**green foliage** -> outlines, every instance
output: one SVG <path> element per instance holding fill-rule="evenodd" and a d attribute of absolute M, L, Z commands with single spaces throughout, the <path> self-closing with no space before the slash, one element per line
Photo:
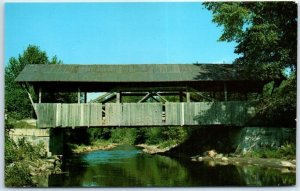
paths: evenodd
<path fill-rule="evenodd" d="M 12 118 L 8 118 L 10 119 L 5 120 L 5 125 L 7 129 L 17 128 L 18 129 L 32 129 L 37 127 L 30 124 L 25 121 L 21 120 L 16 120 Z"/>
<path fill-rule="evenodd" d="M 5 68 L 5 111 L 9 118 L 20 119 L 26 118 L 30 118 L 34 115 L 33 113 L 33 109 L 31 105 L 30 101 L 26 92 L 19 84 L 14 81 L 18 75 L 23 69 L 26 65 L 31 64 L 62 64 L 62 61 L 57 59 L 57 57 L 55 56 L 49 60 L 47 55 L 45 51 L 40 50 L 39 46 L 29 45 L 23 53 L 16 58 L 15 57 L 11 57 L 8 64 Z M 43 96 L 43 101 L 48 102 L 62 102 L 62 100 L 69 102 L 75 100 L 75 94 L 70 95 L 65 93 L 48 93 Z M 35 95 L 34 91 L 31 87 L 29 90 L 35 102 L 37 101 L 37 97 Z"/>
<path fill-rule="evenodd" d="M 266 85 L 263 98 L 257 101 L 257 107 L 258 109 L 257 114 L 257 118 L 263 119 L 266 124 L 273 125 L 282 126 L 295 127 L 296 121 L 295 122 L 296 116 L 296 101 L 297 97 L 296 92 L 296 75 L 292 74 L 288 79 L 283 81 L 279 87 L 274 87 L 274 84 L 272 83 Z"/>
<path fill-rule="evenodd" d="M 114 143 L 132 144 L 136 143 L 135 142 L 136 136 L 136 129 L 132 128 L 116 128 L 111 131 L 111 136 L 110 140 Z"/>
<path fill-rule="evenodd" d="M 89 143 L 85 144 L 94 144 L 98 141 L 108 143 L 106 142 L 121 144 L 128 144 L 133 145 L 145 143 L 151 145 L 157 145 L 161 148 L 165 148 L 183 142 L 187 137 L 189 132 L 187 128 L 179 127 L 141 127 L 139 128 L 89 128 L 86 135 L 81 138 L 83 139 L 87 139 L 86 136 L 88 137 Z M 82 145 L 83 141 L 77 140 L 70 140 L 74 143 Z M 76 137 L 80 139 L 80 136 L 76 136 L 73 133 L 72 137 Z M 76 135 L 80 134 L 81 135 L 85 134 L 83 132 L 79 132 Z"/>
<path fill-rule="evenodd" d="M 182 142 L 186 139 L 187 135 L 187 132 L 185 128 L 181 127 L 155 127 L 151 128 L 148 128 L 145 134 L 146 139 L 144 143 L 156 145 L 157 144 L 162 144 L 161 146 L 163 147 L 162 141 L 163 142 L 167 142 L 163 144 L 170 145 L 170 141 L 176 143 L 174 144 Z"/>
<path fill-rule="evenodd" d="M 234 52 L 242 56 L 236 60 L 236 63 L 255 65 L 272 64 L 274 69 L 279 66 L 279 70 L 287 67 L 296 68 L 297 60 L 297 4 L 293 2 L 214 2 L 208 2 L 203 5 L 213 13 L 213 22 L 217 23 L 218 26 L 224 26 L 223 33 L 219 40 L 224 41 L 235 41 L 237 45 Z"/>
<path fill-rule="evenodd" d="M 8 164 L 16 161 L 29 160 L 34 160 L 40 158 L 46 158 L 46 152 L 44 148 L 44 145 L 41 143 L 35 146 L 31 145 L 30 143 L 26 141 L 24 137 L 18 140 L 16 144 L 11 138 L 7 137 L 6 136 L 5 143 L 5 160 L 6 164 Z"/>
<path fill-rule="evenodd" d="M 223 33 L 219 40 L 229 42 L 233 41 L 237 43 L 234 51 L 241 56 L 233 63 L 247 65 L 246 75 L 252 76 L 258 79 L 274 79 L 273 83 L 267 85 L 264 92 L 264 97 L 258 101 L 257 107 L 259 110 L 260 118 L 264 121 L 274 125 L 295 126 L 296 110 L 296 79 L 297 57 L 297 4 L 294 2 L 207 2 L 203 5 L 213 13 L 213 21 L 219 26 L 223 26 Z M 291 71 L 286 80 L 282 82 L 287 69 Z"/>
<path fill-rule="evenodd" d="M 5 185 L 8 187 L 30 187 L 34 186 L 34 184 L 30 176 L 30 171 L 27 164 L 23 162 L 16 162 L 18 163 L 13 163 L 13 166 L 5 169 Z"/>
<path fill-rule="evenodd" d="M 35 186 L 32 181 L 30 173 L 30 170 L 28 166 L 28 161 L 33 161 L 42 158 L 46 158 L 46 152 L 44 148 L 43 144 L 41 144 L 34 146 L 25 140 L 25 138 L 20 139 L 16 142 L 11 139 L 6 132 L 5 141 L 5 185 L 11 187 L 16 187 Z"/>
<path fill-rule="evenodd" d="M 104 140 L 108 140 L 111 136 L 111 132 L 110 128 L 91 128 L 87 130 L 89 138 L 89 141 L 90 143 L 96 140 L 100 139 Z"/>
<path fill-rule="evenodd" d="M 295 159 L 296 157 L 296 145 L 293 143 L 287 143 L 276 149 L 266 148 L 262 148 L 257 150 L 251 151 L 245 154 L 246 157 L 265 158 L 271 158 L 290 159 Z"/>
<path fill-rule="evenodd" d="M 5 108 L 6 112 L 10 118 L 20 119 L 33 116 L 32 110 L 30 102 L 26 93 L 22 87 L 14 81 L 18 75 L 27 64 L 49 64 L 48 58 L 45 52 L 41 51 L 38 46 L 29 45 L 22 55 L 19 55 L 17 59 L 13 57 L 9 59 L 9 63 L 5 68 Z"/>

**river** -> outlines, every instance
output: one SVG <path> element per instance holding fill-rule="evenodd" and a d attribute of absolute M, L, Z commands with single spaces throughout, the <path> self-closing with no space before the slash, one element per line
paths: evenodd
<path fill-rule="evenodd" d="M 95 151 L 74 156 L 68 159 L 65 159 L 63 169 L 65 173 L 49 176 L 48 183 L 48 187 L 134 187 L 157 186 L 162 187 L 177 186 L 181 187 L 218 186 L 271 186 L 294 185 L 296 180 L 296 173 L 283 173 L 279 170 L 259 167 L 255 166 L 246 166 L 240 167 L 232 165 L 222 166 L 212 166 L 199 162 L 194 162 L 187 158 L 172 158 L 167 156 L 144 154 L 141 149 L 133 146 L 126 145 L 122 145 L 107 151 Z"/>

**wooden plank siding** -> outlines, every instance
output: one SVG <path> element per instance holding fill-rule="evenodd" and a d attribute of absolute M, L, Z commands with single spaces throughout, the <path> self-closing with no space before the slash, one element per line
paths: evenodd
<path fill-rule="evenodd" d="M 122 122 L 121 124 L 125 126 L 143 126 L 141 125 L 150 126 L 161 126 L 162 124 L 162 104 L 160 103 L 124 103 L 122 107 Z"/>
<path fill-rule="evenodd" d="M 166 103 L 166 125 L 182 125 L 180 126 L 187 125 L 226 125 L 241 126 L 245 124 L 250 118 L 254 117 L 255 111 L 254 107 L 249 107 L 247 102 L 237 101 L 233 101 L 229 102 L 203 102 L 181 103 Z"/>
<path fill-rule="evenodd" d="M 95 103 L 73 104 L 49 103 L 41 103 L 39 104 L 34 104 L 38 114 L 37 121 L 37 126 L 41 128 L 62 127 L 73 127 L 88 126 L 86 127 L 93 126 L 102 126 L 102 103 Z"/>
<path fill-rule="evenodd" d="M 38 114 L 37 124 L 40 128 L 63 127 L 103 127 L 122 126 L 126 127 L 133 126 L 174 126 L 207 125 L 225 125 L 242 126 L 255 115 L 255 110 L 253 107 L 249 107 L 247 102 L 239 101 L 230 101 L 226 102 L 192 102 L 188 103 L 184 102 L 179 103 L 173 102 L 168 102 L 164 105 L 161 103 L 107 103 L 104 105 L 105 115 L 102 115 L 102 104 L 100 103 L 63 104 L 59 103 L 43 103 L 35 104 L 35 108 Z M 165 121 L 163 118 L 163 113 L 165 113 Z M 163 112 L 163 107 L 166 110 Z"/>

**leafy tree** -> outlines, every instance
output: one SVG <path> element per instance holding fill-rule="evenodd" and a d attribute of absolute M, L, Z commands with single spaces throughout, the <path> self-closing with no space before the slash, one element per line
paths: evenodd
<path fill-rule="evenodd" d="M 279 121 L 284 124 L 286 123 L 295 125 L 296 111 L 296 80 L 297 58 L 297 4 L 293 2 L 207 2 L 203 5 L 213 13 L 213 21 L 219 26 L 223 26 L 223 33 L 219 39 L 220 41 L 233 42 L 237 43 L 234 52 L 241 56 L 234 61 L 235 64 L 241 64 L 248 66 L 247 75 L 255 75 L 256 78 L 261 78 L 270 77 L 276 79 L 271 84 L 271 94 L 264 92 L 264 96 L 259 103 L 259 114 L 264 118 L 275 123 Z M 289 79 L 282 82 L 284 76 Z M 284 74 L 289 70 L 289 75 Z"/>
<path fill-rule="evenodd" d="M 205 7 L 213 12 L 213 21 L 224 28 L 223 33 L 219 39 L 221 41 L 225 41 L 229 42 L 233 41 L 237 43 L 235 49 L 235 53 L 242 55 L 234 63 L 246 64 L 250 64 L 254 69 L 253 65 L 258 65 L 271 64 L 280 70 L 289 66 L 292 70 L 296 69 L 297 61 L 297 4 L 293 2 L 227 2 L 223 3 L 211 2 L 204 3 Z"/>
<path fill-rule="evenodd" d="M 10 118 L 20 119 L 30 117 L 33 115 L 33 109 L 31 105 L 30 101 L 26 92 L 19 84 L 14 81 L 18 75 L 23 69 L 26 65 L 31 64 L 62 64 L 62 61 L 57 59 L 56 55 L 50 59 L 49 59 L 45 51 L 40 50 L 38 46 L 33 45 L 29 45 L 23 53 L 16 58 L 15 57 L 11 57 L 8 64 L 5 68 L 5 111 L 8 115 L 9 119 Z M 72 96 L 68 94 L 59 93 L 55 94 L 49 94 L 49 93 L 44 96 L 46 101 L 53 100 L 72 100 Z M 30 88 L 34 100 L 36 101 L 36 97 L 34 93 L 32 88 Z"/>
<path fill-rule="evenodd" d="M 29 45 L 22 55 L 19 55 L 18 58 L 13 57 L 9 59 L 8 67 L 5 67 L 5 109 L 8 116 L 14 118 L 19 119 L 29 117 L 32 115 L 32 107 L 28 98 L 26 91 L 18 84 L 14 81 L 18 75 L 27 64 L 48 64 L 49 62 L 48 58 L 45 52 L 41 51 L 38 46 Z"/>

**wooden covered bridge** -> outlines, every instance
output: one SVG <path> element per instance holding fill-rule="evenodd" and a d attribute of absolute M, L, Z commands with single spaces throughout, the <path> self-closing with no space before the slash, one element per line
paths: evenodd
<path fill-rule="evenodd" d="M 247 98 L 262 91 L 263 86 L 267 81 L 245 74 L 244 69 L 237 65 L 227 64 L 154 64 L 132 65 L 42 65 L 37 64 L 26 66 L 15 80 L 28 90 L 28 94 L 37 116 L 37 126 L 41 128 L 68 127 L 120 127 L 165 126 L 219 125 L 243 126 L 249 122 L 255 113 L 255 108 L 248 103 Z M 43 96 L 45 92 L 77 92 L 78 98 L 76 103 L 43 103 Z M 86 98 L 88 92 L 104 92 L 102 96 L 88 103 Z M 36 102 L 32 99 L 29 86 L 33 87 L 35 93 L 38 98 Z"/>

